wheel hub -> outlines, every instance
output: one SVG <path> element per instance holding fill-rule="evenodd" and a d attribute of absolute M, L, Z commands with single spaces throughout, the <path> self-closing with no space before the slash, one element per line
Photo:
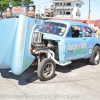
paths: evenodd
<path fill-rule="evenodd" d="M 44 76 L 47 77 L 48 77 L 52 74 L 53 70 L 53 64 L 51 63 L 49 63 L 45 65 L 43 71 Z"/>

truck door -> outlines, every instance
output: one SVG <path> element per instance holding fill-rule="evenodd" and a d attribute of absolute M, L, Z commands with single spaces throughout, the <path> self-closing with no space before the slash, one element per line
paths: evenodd
<path fill-rule="evenodd" d="M 73 60 L 82 58 L 86 55 L 87 51 L 87 40 L 86 42 L 83 38 L 83 26 L 75 25 L 73 26 L 71 26 L 68 33 L 67 32 L 66 40 L 66 44 L 65 42 L 66 46 L 66 59 L 64 59 L 68 61 L 69 60 Z"/>
<path fill-rule="evenodd" d="M 84 35 L 83 40 L 85 42 L 87 42 L 87 54 L 85 55 L 85 59 L 86 58 L 90 57 L 93 49 L 96 41 L 96 37 L 95 37 L 93 32 L 92 34 L 92 30 L 87 26 L 84 26 L 83 31 L 83 37 Z"/>

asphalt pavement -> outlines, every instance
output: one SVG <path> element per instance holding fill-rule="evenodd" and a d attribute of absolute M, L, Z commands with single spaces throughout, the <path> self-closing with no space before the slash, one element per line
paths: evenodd
<path fill-rule="evenodd" d="M 79 61 L 75 61 L 71 64 L 63 67 L 64 66 L 58 66 L 57 64 L 56 72 L 54 78 L 48 81 L 44 82 L 43 82 L 38 79 L 35 67 L 32 66 L 28 69 L 21 75 L 17 76 L 13 74 L 12 74 L 11 70 L 0 70 L 1 75 L 0 76 L 0 90 L 1 88 L 0 95 L 0 100 L 100 100 L 100 65 L 93 66 L 89 65 L 84 61 L 86 60 L 77 60 Z"/>

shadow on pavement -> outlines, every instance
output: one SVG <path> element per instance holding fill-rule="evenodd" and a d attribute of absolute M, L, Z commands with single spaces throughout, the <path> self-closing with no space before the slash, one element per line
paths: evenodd
<path fill-rule="evenodd" d="M 18 80 L 18 84 L 21 85 L 26 85 L 35 81 L 38 80 L 37 72 L 36 71 L 36 67 L 34 66 L 32 66 L 28 68 L 25 72 L 18 76 L 13 74 L 11 71 L 12 70 L 5 70 L 7 69 L 1 70 L 0 71 L 1 75 L 4 79 L 5 78 L 11 79 Z M 66 66 L 61 66 L 57 65 L 56 71 L 64 73 L 70 72 L 72 70 L 80 68 L 85 66 L 86 65 L 87 65 L 85 61 L 83 60 L 79 60 L 75 61 L 72 61 L 74 62 Z M 56 73 L 55 76 L 53 77 L 56 77 Z"/>
<path fill-rule="evenodd" d="M 7 69 L 1 70 L 0 71 L 1 75 L 3 78 L 14 79 L 19 81 L 18 84 L 21 85 L 26 85 L 33 82 L 38 79 L 37 73 L 35 68 L 33 67 L 29 67 L 31 68 L 28 68 L 25 72 L 20 75 L 15 75 L 10 71 L 12 70 L 5 70 Z"/>
<path fill-rule="evenodd" d="M 60 66 L 58 65 L 56 69 L 56 71 L 64 73 L 70 72 L 72 70 L 80 68 L 85 66 L 89 64 L 86 63 L 86 60 L 80 59 L 82 60 L 76 60 L 71 63 L 71 64 L 64 66 Z"/>

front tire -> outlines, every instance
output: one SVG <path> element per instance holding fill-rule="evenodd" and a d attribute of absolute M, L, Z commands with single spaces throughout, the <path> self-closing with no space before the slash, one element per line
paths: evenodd
<path fill-rule="evenodd" d="M 94 50 L 93 50 L 90 60 L 89 58 L 89 63 L 93 65 L 96 65 L 100 63 L 100 47 L 99 46 L 95 46 Z"/>
<path fill-rule="evenodd" d="M 51 77 L 52 79 L 55 73 L 56 67 L 56 66 L 55 62 L 51 59 L 50 58 L 46 58 L 44 59 L 40 62 L 40 63 L 38 67 L 37 73 L 40 80 L 42 81 L 46 81 L 51 79 Z"/>

